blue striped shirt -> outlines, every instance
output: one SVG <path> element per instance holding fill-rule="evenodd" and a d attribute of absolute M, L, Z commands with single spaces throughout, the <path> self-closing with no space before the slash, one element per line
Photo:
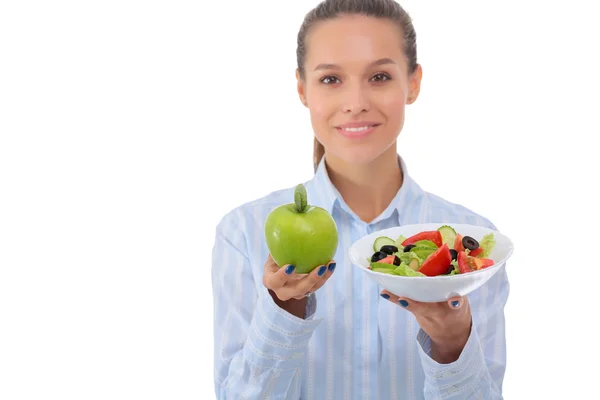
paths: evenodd
<path fill-rule="evenodd" d="M 214 376 L 216 398 L 229 400 L 262 399 L 390 400 L 395 399 L 500 399 L 506 363 L 504 307 L 509 293 L 509 285 L 504 265 L 485 285 L 469 295 L 473 323 L 470 337 L 458 360 L 450 364 L 439 364 L 430 357 L 430 340 L 411 313 L 380 297 L 381 288 L 350 263 L 347 253 L 352 243 L 364 235 L 389 227 L 428 222 L 467 223 L 497 229 L 490 221 L 460 205 L 454 204 L 424 190 L 409 176 L 403 159 L 398 157 L 404 176 L 403 184 L 386 210 L 370 223 L 363 222 L 347 205 L 329 179 L 323 159 L 314 177 L 305 183 L 310 204 L 322 207 L 332 214 L 338 227 L 340 238 L 336 255 L 337 269 L 325 285 L 311 296 L 305 320 L 293 316 L 276 305 L 261 281 L 268 252 L 264 239 L 264 222 L 270 211 L 281 204 L 292 202 L 294 187 L 274 192 L 262 198 L 239 206 L 225 215 L 217 226 L 213 254 L 212 277 L 214 300 Z"/>

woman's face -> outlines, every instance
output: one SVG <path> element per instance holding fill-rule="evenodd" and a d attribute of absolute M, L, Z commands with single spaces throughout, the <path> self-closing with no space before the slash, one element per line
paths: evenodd
<path fill-rule="evenodd" d="M 301 100 L 310 109 L 311 121 L 316 137 L 324 146 L 327 154 L 350 164 L 365 164 L 374 160 L 393 146 L 404 124 L 405 104 L 415 100 L 419 90 L 421 74 L 420 66 L 412 76 L 408 76 L 408 66 L 403 50 L 403 41 L 398 27 L 391 21 L 362 16 L 345 16 L 337 19 L 321 22 L 312 27 L 306 39 L 305 80 L 298 78 L 298 90 Z"/>

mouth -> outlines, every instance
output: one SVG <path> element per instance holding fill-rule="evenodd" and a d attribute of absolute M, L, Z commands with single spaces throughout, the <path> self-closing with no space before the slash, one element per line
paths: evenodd
<path fill-rule="evenodd" d="M 361 122 L 359 123 L 352 123 L 335 126 L 339 133 L 348 138 L 362 138 L 368 136 L 381 124 L 372 122 Z"/>

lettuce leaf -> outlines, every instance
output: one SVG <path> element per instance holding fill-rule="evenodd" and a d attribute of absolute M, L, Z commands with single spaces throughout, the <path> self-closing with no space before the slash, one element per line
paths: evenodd
<path fill-rule="evenodd" d="M 406 263 L 402 262 L 401 262 L 400 266 L 393 270 L 393 273 L 396 275 L 411 277 L 416 276 L 424 277 L 425 275 L 424 274 L 417 271 L 415 271 L 409 267 Z"/>
<path fill-rule="evenodd" d="M 452 260 L 451 263 L 454 267 L 453 271 L 446 275 L 451 275 L 460 274 L 460 271 L 457 260 Z"/>
<path fill-rule="evenodd" d="M 402 252 L 404 248 L 404 246 L 402 246 L 402 242 L 404 242 L 407 238 L 402 235 L 401 235 L 396 239 L 395 243 L 397 248 L 398 246 L 399 252 Z"/>
<path fill-rule="evenodd" d="M 415 259 L 419 262 L 419 266 L 421 266 L 423 259 L 420 258 L 415 252 L 411 251 L 405 253 L 397 254 L 401 261 L 401 263 L 403 262 L 408 265 L 411 261 Z"/>
<path fill-rule="evenodd" d="M 420 240 L 414 243 L 415 247 L 419 246 L 424 247 L 431 247 L 429 248 L 437 249 L 438 247 L 433 241 L 429 240 Z"/>
<path fill-rule="evenodd" d="M 397 266 L 392 264 L 376 262 L 371 262 L 370 265 L 371 269 L 374 270 L 386 270 L 393 271 Z"/>
<path fill-rule="evenodd" d="M 485 235 L 484 236 L 479 243 L 481 248 L 483 248 L 483 252 L 478 255 L 478 258 L 489 258 L 490 255 L 496 244 L 495 238 L 493 234 L 494 233 L 490 233 Z"/>

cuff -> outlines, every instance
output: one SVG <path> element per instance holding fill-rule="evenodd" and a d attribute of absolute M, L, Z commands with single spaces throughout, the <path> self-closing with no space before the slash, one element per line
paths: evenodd
<path fill-rule="evenodd" d="M 262 368 L 286 370 L 299 368 L 303 361 L 306 347 L 313 333 L 322 319 L 305 320 L 297 317 L 280 308 L 273 300 L 270 294 L 265 290 L 259 294 L 257 305 L 249 331 L 248 339 L 244 350 L 246 358 L 254 365 Z"/>
<path fill-rule="evenodd" d="M 314 317 L 316 311 L 317 301 L 315 293 L 311 293 L 307 299 L 307 302 L 305 310 L 305 320 L 312 320 Z"/>
<path fill-rule="evenodd" d="M 483 352 L 481 348 L 475 324 L 472 324 L 470 335 L 459 357 L 455 362 L 448 364 L 441 364 L 431 358 L 431 339 L 421 328 L 417 336 L 419 353 L 421 361 L 426 377 L 426 383 L 430 386 L 439 388 L 442 392 L 447 390 L 451 392 L 464 389 L 468 386 L 475 384 L 486 370 L 485 362 Z"/>

